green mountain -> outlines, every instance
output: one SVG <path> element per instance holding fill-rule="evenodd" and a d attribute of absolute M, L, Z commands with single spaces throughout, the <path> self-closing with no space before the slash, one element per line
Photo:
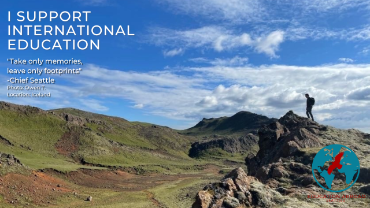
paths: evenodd
<path fill-rule="evenodd" d="M 262 115 L 260 115 L 245 111 L 241 111 L 230 117 L 212 118 L 208 118 L 210 119 L 205 118 L 193 127 L 183 131 L 180 131 L 181 134 L 202 137 L 216 137 L 223 136 L 234 137 L 238 137 L 243 136 L 249 133 L 256 133 L 259 128 L 263 125 L 276 121 L 276 119 L 267 117 Z"/>
<path fill-rule="evenodd" d="M 0 102 L 0 148 L 0 152 L 14 155 L 24 164 L 35 169 L 41 169 L 50 168 L 62 171 L 74 170 L 88 165 L 94 167 L 122 167 L 145 166 L 150 170 L 159 171 L 168 169 L 168 166 L 176 166 L 187 165 L 195 162 L 187 155 L 194 138 L 182 135 L 168 127 L 136 122 L 130 122 L 125 119 L 91 113 L 75 109 L 61 109 L 46 111 L 33 107 L 16 105 L 4 102 Z"/>

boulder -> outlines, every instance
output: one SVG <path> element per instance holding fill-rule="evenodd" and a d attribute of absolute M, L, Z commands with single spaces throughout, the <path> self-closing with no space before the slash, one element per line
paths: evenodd
<path fill-rule="evenodd" d="M 255 177 L 248 176 L 245 172 L 241 167 L 240 167 L 233 170 L 228 174 L 224 177 L 227 178 L 231 178 L 234 182 L 238 190 L 245 192 L 246 191 L 250 188 L 250 183 L 257 180 Z"/>
<path fill-rule="evenodd" d="M 226 175 L 224 179 L 219 183 L 215 183 L 207 185 L 204 190 L 199 192 L 196 197 L 196 200 L 191 208 L 210 208 L 208 207 L 217 208 L 230 208 L 259 207 L 271 207 L 281 202 L 281 194 L 260 182 L 255 178 L 246 174 L 242 168 L 236 168 Z"/>
<path fill-rule="evenodd" d="M 211 203 L 213 198 L 212 194 L 211 194 L 207 191 L 199 191 L 197 195 L 196 196 L 196 200 L 192 206 L 192 208 L 207 208 L 209 207 Z"/>
<path fill-rule="evenodd" d="M 370 184 L 366 184 L 368 185 L 365 185 L 361 187 L 360 187 L 359 191 L 366 194 L 370 195 Z"/>

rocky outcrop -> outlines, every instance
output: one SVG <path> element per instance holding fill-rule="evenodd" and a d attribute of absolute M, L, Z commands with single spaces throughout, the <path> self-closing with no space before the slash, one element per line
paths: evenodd
<path fill-rule="evenodd" d="M 95 119 L 85 118 L 78 116 L 67 113 L 61 113 L 60 115 L 63 119 L 69 123 L 76 124 L 74 125 L 82 126 L 86 123 L 91 123 L 99 125 L 106 125 L 106 122 L 99 120 Z M 51 113 L 53 113 L 52 111 Z"/>
<path fill-rule="evenodd" d="M 330 195 L 333 193 L 323 189 L 318 185 L 313 177 L 312 170 L 312 165 L 313 159 L 318 151 L 325 146 L 333 144 L 341 144 L 353 150 L 360 161 L 361 168 L 359 177 L 355 185 L 342 193 L 348 195 L 370 195 L 369 187 L 370 179 L 370 135 L 354 129 L 344 130 L 322 125 L 309 119 L 297 115 L 290 111 L 278 120 L 262 127 L 258 131 L 259 139 L 258 143 L 259 147 L 259 151 L 256 155 L 250 154 L 246 159 L 246 163 L 248 170 L 248 177 L 239 171 L 232 172 L 239 172 L 236 177 L 232 177 L 236 174 L 227 175 L 220 183 L 211 184 L 205 187 L 203 191 L 210 193 L 213 197 L 209 207 L 268 207 L 336 207 L 336 203 L 329 203 L 325 200 L 311 199 L 307 196 Z M 332 186 L 334 190 L 340 190 L 346 178 L 347 177 L 336 169 L 333 172 L 335 176 Z M 345 200 L 340 207 L 359 207 L 368 206 L 368 203 L 360 200 Z M 318 178 L 320 184 L 325 184 L 324 178 Z M 238 178 L 242 178 L 242 184 Z"/>
<path fill-rule="evenodd" d="M 222 138 L 214 140 L 207 141 L 201 142 L 197 142 L 193 143 L 190 150 L 189 151 L 189 156 L 192 157 L 199 157 L 202 153 L 204 151 L 214 148 L 219 148 L 227 152 L 232 153 L 243 153 L 250 150 L 252 148 L 256 145 L 258 141 L 258 136 L 251 134 L 246 135 L 246 136 L 238 138 Z"/>
<path fill-rule="evenodd" d="M 19 159 L 17 159 L 14 155 L 0 152 L 0 176 L 4 175 L 11 172 L 20 172 L 27 173 L 25 172 L 29 169 L 21 163 Z"/>
<path fill-rule="evenodd" d="M 0 152 L 0 166 L 1 164 L 10 166 L 19 165 L 23 166 L 22 165 L 21 163 L 14 155 L 3 153 Z"/>
<path fill-rule="evenodd" d="M 265 165 L 267 165 L 276 162 L 281 158 L 287 158 L 290 156 L 294 155 L 302 148 L 310 148 L 323 146 L 317 134 L 319 131 L 327 129 L 326 127 L 308 119 L 299 116 L 290 111 L 287 114 L 275 122 L 260 128 L 258 132 L 259 138 L 258 144 L 260 149 L 256 156 L 250 154 L 246 159 L 246 165 L 254 168 L 249 171 L 249 175 L 254 175 L 259 171 L 264 171 L 259 169 Z"/>
<path fill-rule="evenodd" d="M 301 174 L 311 174 L 311 165 L 314 157 L 318 150 L 325 146 L 332 144 L 342 144 L 354 150 L 360 161 L 361 167 L 360 174 L 358 182 L 370 183 L 370 166 L 369 161 L 370 157 L 369 144 L 370 140 L 368 134 L 353 129 L 347 130 L 342 130 L 327 126 L 321 125 L 311 120 L 297 115 L 290 111 L 277 121 L 263 127 L 258 131 L 259 139 L 259 152 L 255 155 L 250 154 L 246 159 L 246 164 L 249 168 L 248 174 L 256 177 L 263 181 L 272 178 L 289 178 L 295 180 Z M 305 184 L 308 183 L 306 179 Z"/>
<path fill-rule="evenodd" d="M 284 198 L 280 193 L 261 183 L 254 177 L 247 175 L 242 168 L 237 168 L 232 171 L 227 175 L 220 182 L 207 185 L 202 191 L 198 192 L 197 196 L 192 208 L 234 208 L 257 207 L 272 207 L 283 202 Z"/>

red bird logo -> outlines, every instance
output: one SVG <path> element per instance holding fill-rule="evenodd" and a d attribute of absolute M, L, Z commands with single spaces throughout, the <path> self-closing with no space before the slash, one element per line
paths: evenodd
<path fill-rule="evenodd" d="M 343 152 L 339 153 L 339 154 L 335 156 L 335 159 L 329 167 L 327 173 L 328 171 L 329 176 L 335 168 L 341 169 L 342 167 L 342 165 L 340 163 L 341 159 L 344 154 L 344 152 Z"/>

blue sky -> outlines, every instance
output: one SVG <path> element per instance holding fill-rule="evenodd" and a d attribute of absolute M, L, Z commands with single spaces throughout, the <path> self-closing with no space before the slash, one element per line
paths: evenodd
<path fill-rule="evenodd" d="M 277 118 L 292 110 L 301 115 L 305 116 L 305 102 L 304 93 L 309 93 L 317 100 L 313 112 L 318 122 L 341 128 L 356 128 L 370 133 L 370 114 L 369 110 L 370 98 L 370 1 L 304 0 L 299 1 L 285 0 L 246 1 L 242 0 L 151 0 L 120 1 L 116 0 L 79 0 L 49 1 L 7 0 L 2 2 L 0 16 L 1 20 L 0 65 L 3 69 L 0 73 L 0 99 L 14 103 L 31 105 L 46 109 L 72 107 L 103 114 L 118 116 L 133 121 L 149 122 L 181 129 L 193 126 L 202 118 L 229 116 L 241 110 L 249 111 Z M 46 86 L 52 94 L 52 98 L 7 98 L 6 80 L 12 76 L 6 73 L 6 68 L 23 68 L 8 64 L 7 58 L 42 59 L 82 59 L 84 71 L 79 75 L 54 76 L 57 81 L 56 85 Z M 8 36 L 6 28 L 10 25 L 26 24 L 71 25 L 83 24 L 98 25 L 130 26 L 131 31 L 135 36 L 21 36 Z M 65 38 L 84 39 L 100 39 L 100 50 L 40 50 L 9 51 L 7 43 L 9 38 L 36 39 L 61 39 Z M 16 11 L 91 11 L 88 22 L 77 23 L 56 21 L 28 22 L 14 22 Z M 13 21 L 7 22 L 8 11 L 12 11 Z"/>

